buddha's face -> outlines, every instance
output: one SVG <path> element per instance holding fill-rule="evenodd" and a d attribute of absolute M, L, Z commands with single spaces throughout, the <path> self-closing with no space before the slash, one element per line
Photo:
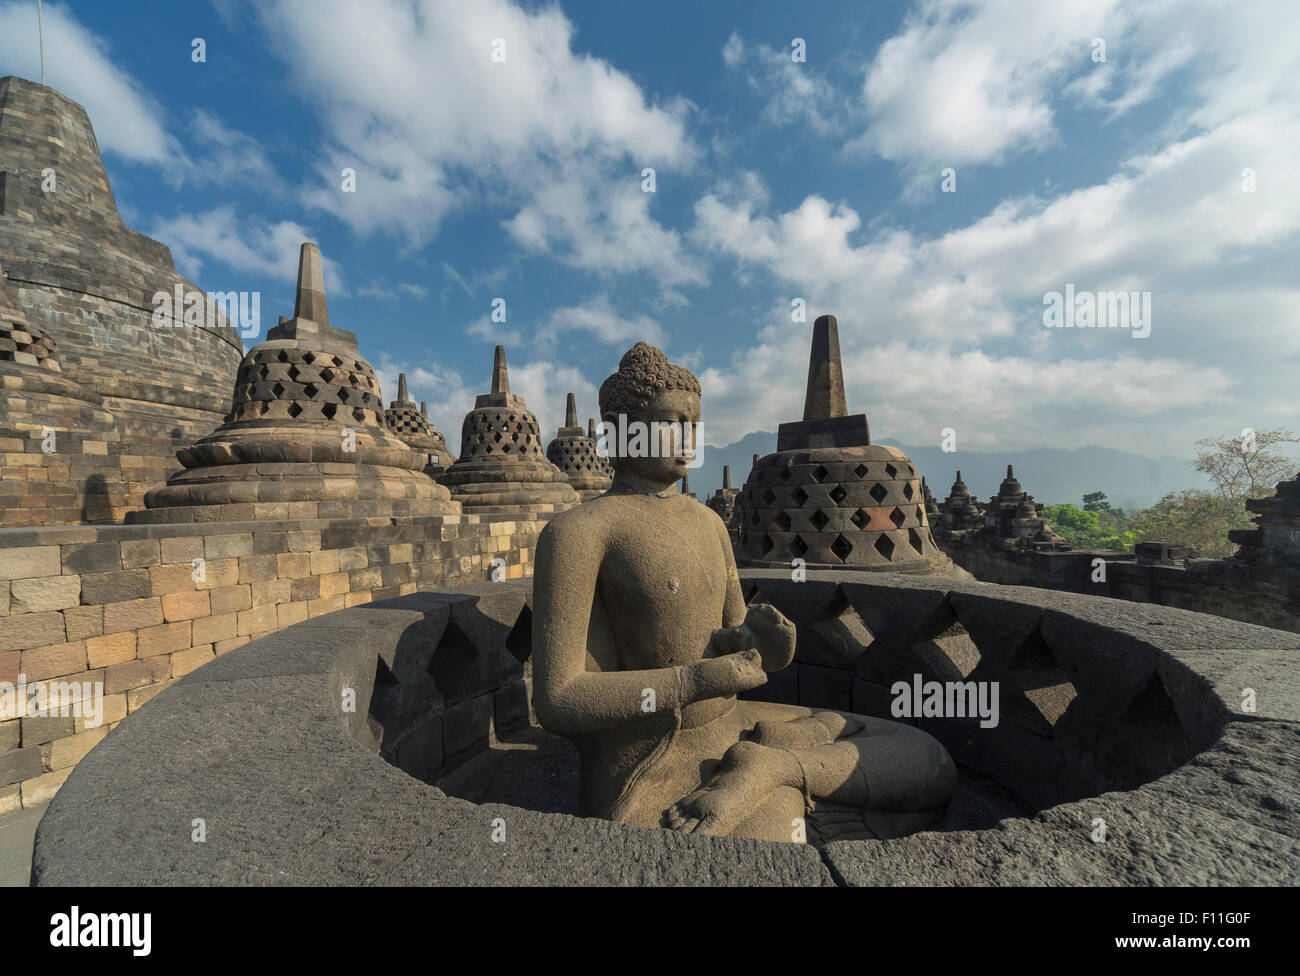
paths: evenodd
<path fill-rule="evenodd" d="M 610 439 L 611 460 L 615 467 L 664 486 L 679 480 L 687 474 L 695 456 L 696 430 L 701 416 L 699 396 L 693 392 L 675 389 L 663 392 L 650 401 L 646 407 L 635 415 L 626 418 L 627 433 L 618 437 L 627 453 Z M 605 417 L 607 421 L 617 424 L 618 418 Z"/>

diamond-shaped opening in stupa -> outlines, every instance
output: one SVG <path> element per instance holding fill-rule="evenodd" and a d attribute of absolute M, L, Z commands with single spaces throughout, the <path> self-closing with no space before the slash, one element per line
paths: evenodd
<path fill-rule="evenodd" d="M 836 505 L 840 505 L 847 494 L 846 490 L 841 485 L 836 485 L 829 493 L 831 499 Z"/>
<path fill-rule="evenodd" d="M 887 475 L 891 478 L 895 478 L 898 472 L 896 467 L 891 464 L 887 464 L 885 468 Z"/>
<path fill-rule="evenodd" d="M 915 496 L 915 492 L 910 481 L 904 485 L 903 493 L 906 499 L 910 501 Z"/>
<path fill-rule="evenodd" d="M 792 523 L 792 521 L 788 513 L 782 511 L 777 514 L 775 521 L 782 531 L 790 531 Z"/>
<path fill-rule="evenodd" d="M 842 535 L 837 535 L 830 547 L 832 551 L 842 562 L 846 562 L 852 551 L 852 544 Z"/>
<path fill-rule="evenodd" d="M 824 466 L 819 465 L 810 473 L 813 480 L 820 483 L 828 476 L 829 472 Z"/>
<path fill-rule="evenodd" d="M 906 520 L 906 518 L 899 508 L 895 507 L 891 512 L 889 516 L 890 521 L 898 528 L 902 527 Z"/>
<path fill-rule="evenodd" d="M 876 549 L 885 559 L 890 560 L 895 548 L 895 544 L 887 535 L 881 534 L 875 541 L 874 545 Z"/>
<path fill-rule="evenodd" d="M 792 475 L 791 469 L 787 466 L 781 470 L 779 477 L 782 482 L 787 482 Z"/>
<path fill-rule="evenodd" d="M 888 491 L 881 484 L 877 483 L 868 491 L 872 498 L 879 504 L 887 497 Z"/>
<path fill-rule="evenodd" d="M 829 521 L 829 517 L 821 510 L 816 510 L 810 518 L 810 521 L 817 530 L 821 531 Z"/>
<path fill-rule="evenodd" d="M 802 507 L 808 499 L 807 493 L 801 488 L 796 488 L 791 495 L 791 499 L 796 506 Z"/>
<path fill-rule="evenodd" d="M 864 530 L 869 522 L 869 515 L 864 509 L 860 508 L 849 518 L 859 529 Z"/>
<path fill-rule="evenodd" d="M 790 545 L 791 551 L 798 557 L 802 557 L 810 550 L 808 545 L 801 536 L 796 535 Z"/>
<path fill-rule="evenodd" d="M 911 547 L 921 554 L 924 554 L 923 543 L 921 535 L 914 529 L 908 529 L 908 536 Z"/>

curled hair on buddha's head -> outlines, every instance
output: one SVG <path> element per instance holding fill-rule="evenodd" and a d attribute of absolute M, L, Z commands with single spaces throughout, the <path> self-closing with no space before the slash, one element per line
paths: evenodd
<path fill-rule="evenodd" d="M 602 383 L 599 393 L 599 402 L 602 419 L 613 421 L 618 415 L 639 416 L 655 397 L 669 390 L 685 390 L 700 396 L 702 389 L 697 378 L 690 370 L 670 362 L 661 350 L 641 340 L 622 357 L 617 371 Z"/>

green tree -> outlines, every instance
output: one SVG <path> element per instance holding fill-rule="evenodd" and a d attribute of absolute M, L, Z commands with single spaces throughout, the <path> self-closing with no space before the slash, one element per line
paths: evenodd
<path fill-rule="evenodd" d="M 1104 492 L 1097 491 L 1083 494 L 1083 510 L 1091 512 L 1109 511 L 1111 507 Z"/>
<path fill-rule="evenodd" d="M 1196 548 L 1203 557 L 1224 558 L 1234 554 L 1238 546 L 1228 540 L 1228 531 L 1252 527 L 1251 517 L 1240 502 L 1212 491 L 1186 490 L 1176 493 L 1167 493 L 1154 507 L 1134 512 L 1131 522 L 1132 530 L 1138 541 L 1155 541 L 1188 545 Z"/>
<path fill-rule="evenodd" d="M 1138 540 L 1136 536 L 1122 527 L 1109 511 L 1086 510 L 1068 503 L 1060 505 L 1045 505 L 1041 513 L 1055 532 L 1076 548 L 1097 549 L 1129 550 Z M 1103 514 L 1111 517 L 1103 520 Z"/>

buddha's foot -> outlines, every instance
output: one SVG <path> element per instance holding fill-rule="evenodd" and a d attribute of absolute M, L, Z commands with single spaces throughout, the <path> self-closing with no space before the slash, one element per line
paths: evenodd
<path fill-rule="evenodd" d="M 708 782 L 671 806 L 664 814 L 664 824 L 671 829 L 687 833 L 727 835 L 778 786 L 791 785 L 800 781 L 797 766 L 789 753 L 750 741 L 739 741 L 727 750 L 717 770 Z"/>
<path fill-rule="evenodd" d="M 849 736 L 861 730 L 861 723 L 832 712 L 826 712 L 788 721 L 766 719 L 756 722 L 753 731 L 753 740 L 761 745 L 784 749 L 806 749 L 830 743 L 839 738 Z"/>

